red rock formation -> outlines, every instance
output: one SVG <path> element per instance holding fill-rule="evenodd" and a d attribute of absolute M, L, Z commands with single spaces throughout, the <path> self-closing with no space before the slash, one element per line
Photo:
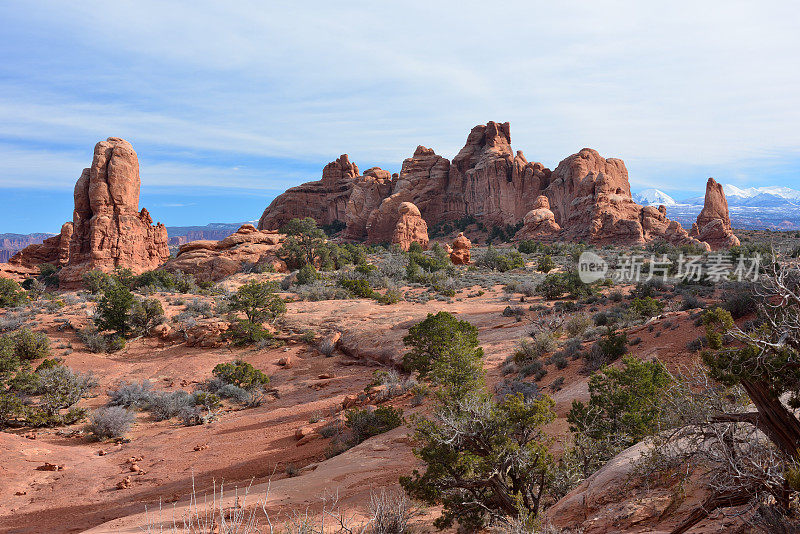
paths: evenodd
<path fill-rule="evenodd" d="M 446 186 L 450 164 L 448 160 L 438 155 L 431 149 L 419 145 L 413 156 L 404 160 L 399 176 L 393 187 L 392 194 L 386 198 L 369 213 L 366 226 L 367 243 L 384 243 L 390 241 L 396 225 L 398 209 L 403 202 L 410 202 L 417 206 L 424 218 L 435 220 L 441 217 L 442 192 Z"/>
<path fill-rule="evenodd" d="M 117 267 L 127 267 L 138 273 L 158 267 L 169 257 L 167 230 L 161 223 L 151 227 L 152 219 L 146 209 L 139 210 L 140 179 L 137 155 L 128 141 L 117 138 L 110 138 L 95 145 L 92 167 L 83 170 L 75 186 L 73 221 L 64 224 L 59 235 L 48 239 L 39 245 L 31 245 L 11 258 L 8 269 L 15 269 L 20 276 L 35 274 L 40 264 L 47 263 L 63 268 L 58 276 L 62 288 L 74 288 L 80 286 L 84 272 L 95 269 L 108 272 Z"/>
<path fill-rule="evenodd" d="M 139 210 L 140 175 L 137 156 L 131 145 L 125 140 L 113 137 L 96 144 L 91 167 L 84 170 L 75 187 L 75 206 L 73 216 L 73 231 L 69 247 L 69 261 L 59 274 L 62 287 L 73 288 L 81 284 L 83 274 L 90 270 L 96 269 L 108 272 L 118 267 L 130 268 L 136 273 L 156 268 L 169 258 L 167 229 L 161 224 L 152 227 L 152 219 L 146 209 Z"/>
<path fill-rule="evenodd" d="M 713 178 L 709 178 L 707 182 L 704 206 L 692 228 L 690 235 L 708 243 L 712 249 L 721 249 L 740 245 L 740 241 L 733 232 L 730 222 L 728 203 L 721 184 L 717 183 Z"/>
<path fill-rule="evenodd" d="M 690 236 L 688 232 L 681 226 L 679 222 L 670 220 L 666 216 L 666 207 L 662 205 L 657 208 L 650 206 L 643 207 L 641 211 L 641 221 L 645 240 L 650 241 L 663 240 L 675 245 L 691 244 L 706 249 L 707 251 L 711 249 L 708 243 L 702 242 Z"/>
<path fill-rule="evenodd" d="M 550 209 L 548 198 L 541 194 L 537 199 L 532 210 L 527 213 L 523 220 L 524 225 L 515 236 L 516 239 L 546 239 L 554 237 L 561 231 L 561 227 L 555 222 L 555 215 Z"/>
<path fill-rule="evenodd" d="M 470 255 L 471 243 L 469 239 L 464 236 L 462 231 L 456 238 L 452 244 L 452 246 L 449 251 L 451 262 L 456 265 L 464 265 L 469 264 L 471 259 Z"/>
<path fill-rule="evenodd" d="M 375 167 L 365 171 L 364 175 L 356 180 L 346 206 L 345 215 L 346 228 L 341 237 L 348 240 L 363 240 L 367 235 L 367 226 L 369 217 L 373 210 L 377 209 L 385 198 L 391 194 L 393 185 L 391 174 L 385 170 Z"/>
<path fill-rule="evenodd" d="M 405 251 L 409 250 L 411 243 L 416 242 L 420 244 L 424 250 L 427 246 L 429 241 L 427 230 L 427 224 L 421 216 L 419 209 L 412 203 L 408 202 L 403 202 L 398 208 L 398 219 L 391 239 L 391 243 L 399 245 Z"/>
<path fill-rule="evenodd" d="M 521 220 L 532 207 L 540 192 L 549 184 L 550 172 L 539 163 L 529 163 L 520 150 L 515 155 L 510 145 L 510 124 L 490 122 L 474 127 L 468 137 L 466 144 L 452 161 L 443 201 L 444 205 L 440 220 L 457 220 L 469 214 L 490 225 L 513 224 Z"/>
<path fill-rule="evenodd" d="M 428 148 L 419 145 L 412 157 L 405 160 L 398 178 L 390 182 L 386 171 L 367 173 L 362 178 L 345 157 L 327 166 L 321 182 L 313 182 L 291 189 L 276 199 L 265 212 L 258 228 L 274 228 L 294 217 L 312 216 L 322 225 L 337 220 L 347 223 L 343 238 L 378 243 L 390 241 L 394 234 L 400 205 L 405 202 L 416 204 L 426 222 L 432 225 L 469 216 L 486 225 L 516 224 L 521 221 L 527 226 L 517 237 L 619 244 L 640 244 L 653 240 L 665 240 L 673 244 L 698 243 L 679 224 L 668 219 L 663 211 L 639 206 L 632 200 L 627 170 L 622 160 L 602 157 L 597 151 L 587 148 L 566 158 L 552 172 L 539 163 L 528 162 L 522 152 L 511 150 L 509 123 L 490 122 L 472 128 L 465 145 L 451 163 Z M 707 234 L 713 239 L 728 241 L 724 220 L 709 216 Z M 541 198 L 546 198 L 550 208 L 545 208 Z"/>
<path fill-rule="evenodd" d="M 293 218 L 313 217 L 320 225 L 327 225 L 337 220 L 344 222 L 347 204 L 359 173 L 358 167 L 349 161 L 349 155 L 345 154 L 324 167 L 321 180 L 307 183 L 289 189 L 284 193 L 275 198 L 262 215 L 257 229 L 266 230 L 276 230 Z"/>
<path fill-rule="evenodd" d="M 181 246 L 175 258 L 168 261 L 162 268 L 169 271 L 181 271 L 195 276 L 198 281 L 208 282 L 218 281 L 241 271 L 245 263 L 270 266 L 278 272 L 286 272 L 286 265 L 276 257 L 276 251 L 280 248 L 284 235 L 273 231 L 259 231 L 253 225 L 245 224 L 235 233 L 220 241 L 194 241 Z"/>

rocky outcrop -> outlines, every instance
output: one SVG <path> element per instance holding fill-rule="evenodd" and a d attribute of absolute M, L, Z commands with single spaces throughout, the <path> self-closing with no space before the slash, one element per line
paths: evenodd
<path fill-rule="evenodd" d="M 452 161 L 448 178 L 448 186 L 444 193 L 441 220 L 456 220 L 466 216 L 474 216 L 487 225 L 515 224 L 530 210 L 542 190 L 548 186 L 551 172 L 539 163 L 529 163 L 520 150 L 515 153 L 510 146 L 510 123 L 496 123 L 491 121 L 484 125 L 475 126 L 471 131 L 465 145 Z"/>
<path fill-rule="evenodd" d="M 692 228 L 690 235 L 709 244 L 712 249 L 722 249 L 740 245 L 740 241 L 733 232 L 730 222 L 728 203 L 722 185 L 709 177 L 706 187 L 704 206 Z"/>
<path fill-rule="evenodd" d="M 84 272 L 95 269 L 108 272 L 118 267 L 130 268 L 135 274 L 158 267 L 169 257 L 167 229 L 161 224 L 152 225 L 152 218 L 146 209 L 139 210 L 140 175 L 137 156 L 129 142 L 113 137 L 96 144 L 91 168 L 84 169 L 75 186 L 73 221 L 64 224 L 59 235 L 49 238 L 39 245 L 32 245 L 21 251 L 9 260 L 8 268 L 34 275 L 40 265 L 46 263 L 62 268 L 59 277 L 61 287 L 68 289 L 80 286 Z"/>
<path fill-rule="evenodd" d="M 471 255 L 470 250 L 472 245 L 469 239 L 464 236 L 465 235 L 461 231 L 454 241 L 449 251 L 449 255 L 451 262 L 455 265 L 466 265 L 470 263 L 471 259 Z"/>
<path fill-rule="evenodd" d="M 516 235 L 516 239 L 546 239 L 551 238 L 559 233 L 561 228 L 555 221 L 555 215 L 550 209 L 548 198 L 541 194 L 537 199 L 532 210 L 527 213 L 523 220 L 523 226 Z"/>
<path fill-rule="evenodd" d="M 695 237 L 691 235 L 659 209 L 643 207 L 632 200 L 627 168 L 621 159 L 602 157 L 597 151 L 585 148 L 563 160 L 552 173 L 540 163 L 529 162 L 521 151 L 512 150 L 509 123 L 489 122 L 471 129 L 465 145 L 451 162 L 425 146 L 418 146 L 412 157 L 405 160 L 398 177 L 390 180 L 387 171 L 372 169 L 361 176 L 345 156 L 327 166 L 321 180 L 290 189 L 268 206 L 258 228 L 276 228 L 293 217 L 314 217 L 320 225 L 338 221 L 347 225 L 342 237 L 349 240 L 365 240 L 369 243 L 384 243 L 392 240 L 398 220 L 398 207 L 405 202 L 413 202 L 428 225 L 450 222 L 470 217 L 486 226 L 525 224 L 516 238 L 591 242 L 597 244 L 641 244 L 654 240 L 665 240 L 674 244 L 698 244 L 706 236 L 719 242 L 728 240 L 724 220 L 709 214 Z"/>
<path fill-rule="evenodd" d="M 644 206 L 641 210 L 641 222 L 644 233 L 644 239 L 647 241 L 653 241 L 662 240 L 675 245 L 684 245 L 689 244 L 710 251 L 711 247 L 706 243 L 698 240 L 690 236 L 688 232 L 676 221 L 671 220 L 666 217 L 666 207 L 662 205 L 657 208 L 653 206 Z"/>
<path fill-rule="evenodd" d="M 356 180 L 346 206 L 345 215 L 346 228 L 341 237 L 348 240 L 363 240 L 367 235 L 367 226 L 370 215 L 373 211 L 379 208 L 384 199 L 391 194 L 393 185 L 392 176 L 388 171 L 375 167 L 365 171 L 364 175 Z"/>
<path fill-rule="evenodd" d="M 391 239 L 391 243 L 396 244 L 403 250 L 408 251 L 411 244 L 415 242 L 420 244 L 424 250 L 427 246 L 429 241 L 427 230 L 427 225 L 425 221 L 421 216 L 420 210 L 411 202 L 402 202 L 398 208 L 398 219 Z"/>
<path fill-rule="evenodd" d="M 246 264 L 265 266 L 279 272 L 286 272 L 286 265 L 275 255 L 285 236 L 274 231 L 259 231 L 253 225 L 245 224 L 235 233 L 220 241 L 196 241 L 181 245 L 175 258 L 168 261 L 162 268 L 169 271 L 178 271 L 195 276 L 199 282 L 216 282 L 242 271 Z"/>
<path fill-rule="evenodd" d="M 69 260 L 58 276 L 63 287 L 74 288 L 81 284 L 83 274 L 90 270 L 96 269 L 108 272 L 118 267 L 129 268 L 137 273 L 156 268 L 169 258 L 167 229 L 161 224 L 152 226 L 152 219 L 146 209 L 139 210 L 140 180 L 138 158 L 130 143 L 122 139 L 113 137 L 96 144 L 91 167 L 84 170 L 75 187 L 74 195 L 73 230 L 69 245 Z"/>
<path fill-rule="evenodd" d="M 307 183 L 289 189 L 284 193 L 275 198 L 262 214 L 258 226 L 260 230 L 277 230 L 290 220 L 296 218 L 312 217 L 321 225 L 327 225 L 337 221 L 345 222 L 347 204 L 359 173 L 357 165 L 350 162 L 347 154 L 343 154 L 338 159 L 324 166 L 321 180 Z"/>
<path fill-rule="evenodd" d="M 399 206 L 404 202 L 410 202 L 416 205 L 425 220 L 437 221 L 441 216 L 443 197 L 442 192 L 446 186 L 450 164 L 448 160 L 436 154 L 432 149 L 418 145 L 412 157 L 404 160 L 401 170 L 390 195 L 383 199 L 379 206 L 369 213 L 366 228 L 366 238 L 368 243 L 384 243 L 390 241 L 396 225 Z"/>

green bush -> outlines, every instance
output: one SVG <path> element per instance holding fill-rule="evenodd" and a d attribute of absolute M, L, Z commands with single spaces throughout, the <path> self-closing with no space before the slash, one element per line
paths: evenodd
<path fill-rule="evenodd" d="M 320 254 L 330 254 L 326 248 L 326 236 L 324 231 L 318 227 L 316 221 L 312 218 L 308 217 L 303 219 L 291 219 L 280 231 L 287 236 L 276 255 L 285 262 L 290 269 L 298 269 L 305 265 L 313 265 L 320 262 Z"/>
<path fill-rule="evenodd" d="M 240 319 L 231 323 L 227 331 L 224 333 L 223 338 L 229 341 L 235 346 L 244 346 L 272 340 L 274 336 L 270 331 L 264 328 L 262 324 L 257 323 L 244 319 Z"/>
<path fill-rule="evenodd" d="M 43 264 L 39 265 L 39 274 L 38 279 L 47 287 L 58 287 L 59 283 L 59 279 L 58 275 L 59 269 L 55 266 L 48 263 Z"/>
<path fill-rule="evenodd" d="M 537 286 L 537 290 L 548 300 L 552 300 L 560 298 L 566 294 L 573 298 L 577 298 L 590 295 L 593 292 L 590 286 L 582 282 L 576 272 L 570 271 L 571 272 L 549 273 L 542 282 Z"/>
<path fill-rule="evenodd" d="M 260 324 L 267 320 L 273 321 L 286 312 L 285 302 L 276 293 L 279 287 L 276 282 L 260 282 L 253 280 L 241 286 L 235 294 L 230 297 L 230 303 L 231 309 L 243 312 L 250 323 Z"/>
<path fill-rule="evenodd" d="M 672 380 L 664 365 L 656 360 L 645 362 L 632 356 L 624 357 L 622 368 L 605 367 L 589 379 L 590 401 L 586 404 L 575 400 L 567 417 L 571 432 L 582 435 L 592 441 L 601 443 L 600 454 L 594 461 L 601 464 L 620 451 L 659 431 L 659 425 L 662 412 L 662 396 Z"/>
<path fill-rule="evenodd" d="M 312 282 L 320 278 L 319 274 L 313 265 L 307 264 L 300 268 L 295 279 L 295 283 L 299 285 L 304 285 Z"/>
<path fill-rule="evenodd" d="M 537 270 L 544 273 L 548 273 L 556 267 L 555 263 L 550 255 L 546 254 L 539 259 L 537 266 Z"/>
<path fill-rule="evenodd" d="M 466 321 L 460 321 L 447 312 L 440 312 L 435 315 L 429 313 L 425 320 L 411 327 L 408 335 L 404 337 L 404 343 L 412 349 L 404 356 L 403 367 L 409 371 L 417 371 L 422 378 L 430 378 L 432 382 L 439 386 L 439 395 L 443 398 L 460 398 L 474 391 L 482 389 L 484 385 L 483 358 L 483 351 L 478 345 L 477 328 Z"/>
<path fill-rule="evenodd" d="M 151 298 L 151 299 L 136 300 L 131 308 L 129 320 L 132 332 L 139 334 L 149 334 L 152 328 L 165 321 L 164 312 L 160 301 Z"/>
<path fill-rule="evenodd" d="M 339 285 L 357 297 L 362 298 L 373 298 L 375 294 L 374 290 L 370 286 L 369 282 L 365 279 L 353 279 L 343 278 L 339 280 Z"/>
<path fill-rule="evenodd" d="M 102 296 L 99 301 L 96 309 L 94 322 L 99 331 L 103 331 L 110 330 L 124 337 L 131 331 L 130 313 L 136 299 L 128 287 L 120 283 L 114 283 L 105 287 L 102 291 Z"/>
<path fill-rule="evenodd" d="M 490 245 L 482 256 L 475 261 L 478 266 L 502 272 L 524 267 L 524 260 L 519 251 L 511 249 L 504 253 L 498 252 L 494 247 Z"/>
<path fill-rule="evenodd" d="M 28 300 L 25 292 L 22 288 L 16 281 L 6 278 L 0 278 L 0 308 L 21 306 Z"/>
<path fill-rule="evenodd" d="M 7 341 L 0 341 L 0 343 L 10 343 L 17 358 L 21 360 L 33 360 L 41 358 L 47 358 L 50 354 L 50 344 L 48 336 L 42 332 L 35 332 L 27 327 L 22 327 L 14 332 L 3 336 Z"/>
<path fill-rule="evenodd" d="M 132 284 L 133 288 L 151 287 L 163 291 L 176 291 L 180 293 L 195 293 L 200 291 L 194 276 L 179 271 L 173 272 L 162 270 L 146 271 L 134 279 Z"/>
<path fill-rule="evenodd" d="M 440 529 L 451 528 L 456 521 L 464 532 L 476 532 L 486 527 L 491 521 L 503 518 L 524 518 L 534 522 L 548 498 L 547 487 L 554 462 L 548 451 L 548 439 L 542 428 L 554 419 L 554 402 L 546 396 L 526 401 L 522 393 L 504 395 L 500 402 L 493 401 L 484 395 L 467 397 L 439 409 L 432 420 L 422 420 L 417 425 L 415 437 L 419 445 L 413 452 L 425 465 L 424 474 L 415 469 L 410 477 L 401 477 L 400 483 L 409 495 L 429 505 L 442 507 L 441 516 L 434 521 L 434 526 Z"/>
<path fill-rule="evenodd" d="M 268 385 L 271 379 L 260 370 L 255 368 L 249 363 L 242 360 L 235 360 L 234 362 L 226 363 L 222 363 L 215 366 L 212 372 L 213 375 L 228 384 L 232 384 L 248 391 Z"/>
<path fill-rule="evenodd" d="M 373 436 L 381 434 L 398 427 L 403 423 L 403 411 L 389 406 L 383 406 L 372 411 L 364 409 L 358 410 L 349 410 L 345 416 L 345 425 L 352 431 L 352 445 L 358 444 Z"/>
<path fill-rule="evenodd" d="M 532 240 L 523 240 L 518 243 L 517 248 L 521 253 L 526 254 L 533 254 L 539 251 L 542 243 Z"/>
<path fill-rule="evenodd" d="M 91 270 L 83 274 L 82 278 L 84 286 L 93 294 L 101 293 L 103 291 L 110 285 L 114 283 L 113 278 L 108 274 L 98 270 Z"/>
<path fill-rule="evenodd" d="M 647 296 L 649 297 L 635 298 L 631 304 L 630 310 L 634 314 L 643 318 L 647 318 L 654 317 L 663 312 L 664 304 L 655 298 Z"/>

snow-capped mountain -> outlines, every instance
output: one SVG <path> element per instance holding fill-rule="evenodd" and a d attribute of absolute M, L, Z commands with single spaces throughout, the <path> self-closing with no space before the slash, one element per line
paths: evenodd
<path fill-rule="evenodd" d="M 635 202 L 636 202 L 642 205 L 656 205 L 673 206 L 678 204 L 674 199 L 665 193 L 655 188 L 648 188 L 632 195 Z"/>
<path fill-rule="evenodd" d="M 733 228 L 762 229 L 766 228 L 787 230 L 800 229 L 800 190 L 779 186 L 771 186 L 742 188 L 729 184 L 723 184 L 728 204 Z M 632 194 L 634 201 L 643 205 L 664 205 L 668 207 L 667 216 L 678 221 L 686 228 L 690 227 L 703 207 L 704 203 L 704 194 L 678 201 L 657 189 L 651 188 Z"/>

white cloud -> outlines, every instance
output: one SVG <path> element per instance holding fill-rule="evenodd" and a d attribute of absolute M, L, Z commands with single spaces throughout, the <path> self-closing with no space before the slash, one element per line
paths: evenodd
<path fill-rule="evenodd" d="M 551 166 L 586 145 L 628 161 L 635 182 L 658 186 L 656 168 L 686 166 L 688 175 L 673 176 L 674 187 L 696 188 L 691 166 L 734 168 L 740 164 L 800 150 L 800 69 L 794 68 L 800 45 L 793 5 L 787 2 L 677 1 L 662 5 L 648 2 L 415 2 L 191 3 L 137 2 L 55 3 L 34 12 L 22 5 L 0 7 L 6 26 L 26 33 L 0 38 L 9 51 L 0 86 L 0 137 L 24 144 L 73 143 L 87 148 L 108 135 L 118 135 L 171 156 L 168 162 L 138 150 L 151 175 L 163 184 L 279 188 L 312 178 L 306 173 L 283 171 L 279 166 L 237 169 L 193 162 L 197 152 L 225 153 L 227 160 L 254 156 L 325 162 L 346 151 L 362 167 L 394 161 L 394 169 L 422 143 L 451 158 L 461 147 L 471 126 L 491 120 L 511 120 L 513 144 L 531 158 Z M 13 155 L 0 158 L 0 186 L 40 179 L 46 188 L 44 169 L 28 170 Z M 37 166 L 51 165 L 51 176 L 76 177 L 86 160 L 73 169 L 74 160 L 45 149 L 30 149 L 40 155 Z M 747 171 L 741 181 L 764 179 L 754 171 Z"/>

